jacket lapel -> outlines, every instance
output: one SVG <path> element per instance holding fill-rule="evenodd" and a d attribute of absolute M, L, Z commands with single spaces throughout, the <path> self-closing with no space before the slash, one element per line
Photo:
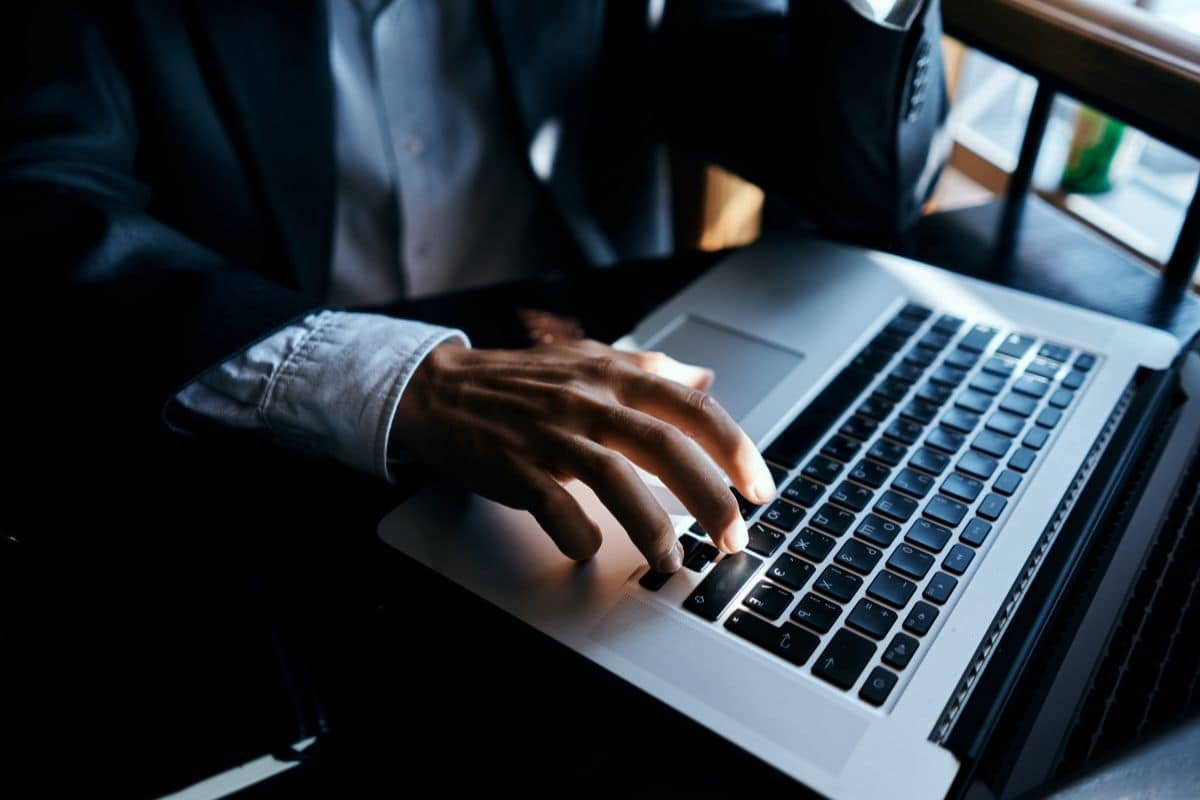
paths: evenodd
<path fill-rule="evenodd" d="M 575 0 L 565 3 L 530 3 L 519 0 L 479 0 L 479 12 L 503 89 L 515 106 L 518 136 L 535 176 L 548 191 L 549 198 L 586 258 L 590 263 L 607 263 L 615 259 L 611 243 L 586 210 L 586 201 L 581 192 L 583 146 L 580 137 L 587 127 L 588 96 L 581 89 L 591 83 L 578 77 L 593 72 L 603 41 L 606 13 L 604 0 Z"/>
<path fill-rule="evenodd" d="M 227 103 L 231 129 L 252 173 L 258 181 L 301 289 L 323 295 L 328 285 L 335 183 L 332 82 L 328 54 L 328 24 L 324 2 L 285 0 L 238 2 L 231 0 L 197 0 L 194 11 L 202 42 L 207 41 L 215 67 L 214 86 L 219 102 Z"/>

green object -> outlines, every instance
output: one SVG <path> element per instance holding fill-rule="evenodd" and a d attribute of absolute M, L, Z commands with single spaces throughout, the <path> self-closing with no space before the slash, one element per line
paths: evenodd
<path fill-rule="evenodd" d="M 1126 125 L 1086 106 L 1081 106 L 1077 112 L 1075 129 L 1067 162 L 1059 184 L 1065 192 L 1093 194 L 1106 192 L 1113 188 L 1113 164 L 1125 133 Z"/>

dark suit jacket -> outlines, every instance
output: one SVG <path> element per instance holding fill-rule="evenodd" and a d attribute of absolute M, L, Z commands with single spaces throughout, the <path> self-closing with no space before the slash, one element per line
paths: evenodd
<path fill-rule="evenodd" d="M 165 401 L 199 372 L 322 302 L 328 276 L 334 196 L 332 93 L 324 3 L 313 0 L 128 0 L 100 3 L 24 2 L 3 27 L 0 130 L 0 235 L 19 369 L 5 370 L 9 396 L 43 411 L 50 396 L 66 404 L 80 424 L 157 425 Z M 704 3 L 672 3 L 657 31 L 648 29 L 645 4 L 579 0 L 557 3 L 480 0 L 491 47 L 526 142 L 548 119 L 561 121 L 561 148 L 547 190 L 547 213 L 558 213 L 586 261 L 596 263 L 647 255 L 662 244 L 669 221 L 660 147 L 666 142 L 736 171 L 782 196 L 821 227 L 838 232 L 896 232 L 914 220 L 927 184 L 918 181 L 934 129 L 944 115 L 937 1 L 929 0 L 911 33 L 893 32 L 865 23 L 840 0 L 805 0 L 790 17 L 755 13 L 715 16 Z M 933 66 L 916 81 L 918 59 Z"/>

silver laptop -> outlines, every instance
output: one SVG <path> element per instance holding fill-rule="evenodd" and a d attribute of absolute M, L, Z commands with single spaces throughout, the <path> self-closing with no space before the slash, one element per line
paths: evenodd
<path fill-rule="evenodd" d="M 675 521 L 686 551 L 685 567 L 672 575 L 654 573 L 602 505 L 579 483 L 571 490 L 605 530 L 604 543 L 594 560 L 579 566 L 564 558 L 530 515 L 433 483 L 385 517 L 378 531 L 385 542 L 624 679 L 817 792 L 834 797 L 943 797 L 965 766 L 946 743 L 1061 526 L 1130 401 L 1131 383 L 1139 368 L 1165 369 L 1181 350 L 1178 341 L 1162 332 L 953 274 L 891 255 L 817 241 L 777 237 L 732 255 L 650 315 L 617 346 L 657 350 L 717 370 L 713 393 L 764 452 L 779 485 L 779 500 L 764 507 L 743 504 L 751 541 L 744 553 L 722 557 L 668 491 L 646 476 Z"/>

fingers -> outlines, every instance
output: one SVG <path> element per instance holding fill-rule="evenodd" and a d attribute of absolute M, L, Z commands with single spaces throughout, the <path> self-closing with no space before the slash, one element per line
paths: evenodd
<path fill-rule="evenodd" d="M 728 554 L 744 548 L 748 540 L 747 531 L 736 501 L 724 479 L 706 458 L 695 443 L 676 428 L 654 417 L 636 410 L 618 407 L 610 413 L 608 423 L 596 431 L 598 443 L 617 450 L 627 456 L 637 465 L 659 477 L 710 535 L 717 546 Z"/>
<path fill-rule="evenodd" d="M 711 369 L 678 361 L 662 352 L 633 351 L 635 352 L 614 351 L 618 356 L 642 370 L 693 389 L 708 390 L 715 380 L 715 373 Z"/>
<path fill-rule="evenodd" d="M 590 559 L 600 547 L 602 535 L 598 526 L 579 505 L 575 498 L 547 473 L 536 467 L 518 468 L 520 479 L 527 483 L 530 493 L 527 508 L 565 556 L 580 561 Z"/>
<path fill-rule="evenodd" d="M 622 526 L 631 539 L 654 569 L 661 572 L 675 572 L 682 564 L 682 547 L 678 542 L 671 520 L 630 464 L 622 456 L 582 436 L 570 437 L 564 447 L 566 468 L 589 486 Z"/>
<path fill-rule="evenodd" d="M 770 502 L 776 495 L 774 481 L 755 445 L 712 396 L 698 389 L 691 389 L 644 372 L 631 370 L 617 381 L 616 393 L 623 402 L 673 425 L 694 439 L 726 473 L 733 484 L 746 497 L 758 503 Z"/>

